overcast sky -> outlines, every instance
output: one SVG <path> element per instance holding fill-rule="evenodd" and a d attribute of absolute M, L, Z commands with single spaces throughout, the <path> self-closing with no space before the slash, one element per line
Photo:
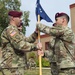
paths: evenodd
<path fill-rule="evenodd" d="M 75 0 L 40 0 L 40 3 L 42 7 L 45 11 L 47 15 L 51 18 L 53 22 L 55 22 L 55 18 L 53 17 L 55 17 L 55 13 L 60 12 L 64 12 L 68 14 L 70 17 L 70 9 L 69 5 L 73 4 L 74 2 L 75 4 Z M 36 27 L 36 21 L 37 23 L 36 18 L 35 11 L 36 5 L 36 1 L 38 0 L 21 0 L 21 5 L 22 3 L 21 10 L 24 11 L 30 11 L 29 19 L 31 20 L 29 24 L 30 24 L 29 27 L 26 27 L 26 36 L 27 36 L 31 35 L 34 31 Z M 49 26 L 52 26 L 53 23 L 47 22 L 45 20 L 41 20 L 41 23 L 45 24 Z M 69 27 L 71 27 L 70 23 L 71 24 L 70 22 L 69 22 Z"/>

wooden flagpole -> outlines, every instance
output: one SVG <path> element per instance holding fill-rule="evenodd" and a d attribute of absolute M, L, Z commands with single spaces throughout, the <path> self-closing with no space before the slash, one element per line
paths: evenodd
<path fill-rule="evenodd" d="M 40 54 L 39 57 L 39 75 L 42 75 L 42 65 L 41 60 L 42 56 Z M 38 29 L 38 42 L 40 42 L 40 31 Z M 40 15 L 38 15 L 38 22 L 40 22 Z"/>

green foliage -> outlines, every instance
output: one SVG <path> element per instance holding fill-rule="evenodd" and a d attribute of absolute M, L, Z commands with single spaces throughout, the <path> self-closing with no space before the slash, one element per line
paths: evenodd
<path fill-rule="evenodd" d="M 25 26 L 29 26 L 29 23 L 27 22 L 30 22 L 29 17 L 30 12 L 28 11 L 24 11 L 23 16 L 23 20 L 22 18 L 24 25 Z"/>
<path fill-rule="evenodd" d="M 50 65 L 49 59 L 46 58 L 42 58 L 41 64 L 42 62 L 42 67 L 49 67 Z M 32 57 L 33 57 L 35 61 L 37 66 L 39 66 L 39 58 L 37 58 L 34 52 L 30 52 L 29 55 L 28 59 Z"/>
<path fill-rule="evenodd" d="M 22 31 L 25 36 L 26 30 L 26 28 L 23 24 L 22 29 Z"/>
<path fill-rule="evenodd" d="M 23 24 L 23 30 L 22 31 L 24 35 L 26 32 L 26 26 L 29 26 L 29 21 L 30 23 L 29 17 L 29 13 L 31 12 L 27 11 L 24 11 L 23 14 L 23 18 L 22 16 L 23 20 L 22 18 Z"/>
<path fill-rule="evenodd" d="M 49 67 L 50 65 L 49 60 L 44 58 L 42 58 L 42 67 Z M 36 63 L 38 67 L 39 65 L 39 60 L 36 59 Z"/>
<path fill-rule="evenodd" d="M 39 66 L 39 60 L 37 58 L 35 61 L 37 66 Z"/>
<path fill-rule="evenodd" d="M 45 59 L 46 58 L 42 58 L 42 66 L 45 67 L 49 67 L 50 65 L 49 60 Z"/>

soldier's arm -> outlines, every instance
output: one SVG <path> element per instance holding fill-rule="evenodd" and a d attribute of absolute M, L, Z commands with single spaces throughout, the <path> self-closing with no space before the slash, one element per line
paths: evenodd
<path fill-rule="evenodd" d="M 59 25 L 59 26 L 53 26 L 53 27 L 49 27 L 49 26 L 47 26 L 40 23 L 40 24 L 37 24 L 37 26 L 36 26 L 41 32 L 51 35 L 51 36 L 59 37 L 62 40 L 70 43 L 72 43 L 74 40 L 73 40 L 74 39 L 74 34 L 71 29 L 68 28 L 65 28 Z M 64 36 L 63 35 L 64 35 Z M 63 36 L 63 37 L 62 37 Z"/>
<path fill-rule="evenodd" d="M 7 35 L 11 44 L 15 49 L 22 50 L 33 50 L 37 49 L 37 48 L 36 44 L 30 43 L 25 41 L 19 33 L 18 30 L 14 29 L 10 28 L 12 29 L 8 28 L 7 31 Z"/>
<path fill-rule="evenodd" d="M 53 27 L 55 26 L 51 27 L 47 26 L 43 24 L 40 23 L 36 25 L 36 28 L 39 28 L 37 29 L 44 33 L 48 34 L 52 36 L 58 36 L 63 35 L 64 31 L 62 28 L 63 27 Z"/>
<path fill-rule="evenodd" d="M 65 37 L 61 37 L 59 38 L 66 42 L 71 43 L 75 41 L 75 35 L 70 28 L 65 29 L 67 30 L 63 30 L 65 31 L 64 36 Z"/>
<path fill-rule="evenodd" d="M 38 34 L 35 30 L 34 33 L 30 35 L 30 36 L 25 38 L 25 41 L 32 43 L 35 42 L 38 35 Z"/>

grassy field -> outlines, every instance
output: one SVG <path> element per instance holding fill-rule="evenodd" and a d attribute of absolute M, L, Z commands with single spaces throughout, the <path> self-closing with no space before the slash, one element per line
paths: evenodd
<path fill-rule="evenodd" d="M 28 69 L 30 70 L 25 70 L 25 75 L 39 75 L 39 70 L 37 69 L 31 69 L 33 70 Z M 42 75 L 52 75 L 50 73 L 50 69 L 42 69 Z"/>
<path fill-rule="evenodd" d="M 25 70 L 25 75 L 41 75 L 39 73 L 39 69 L 30 69 L 32 70 L 29 69 L 27 70 Z M 42 69 L 42 75 L 52 75 L 50 73 L 50 69 Z M 1 71 L 0 70 L 0 75 L 3 75 Z M 6 72 L 6 75 L 8 75 L 10 74 Z"/>

